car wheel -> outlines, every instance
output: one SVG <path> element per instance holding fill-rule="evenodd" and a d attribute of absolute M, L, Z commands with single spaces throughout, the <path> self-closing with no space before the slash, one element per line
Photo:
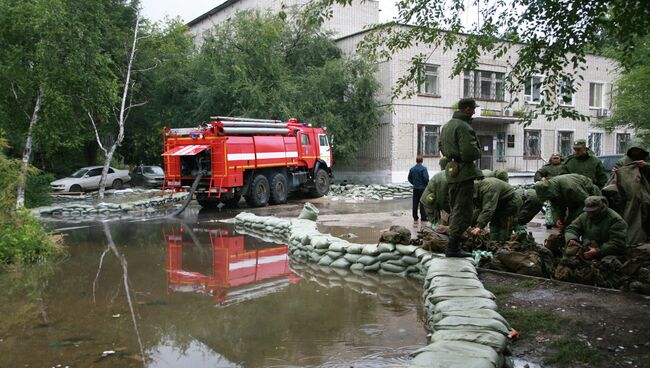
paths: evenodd
<path fill-rule="evenodd" d="M 80 185 L 76 184 L 75 184 L 70 187 L 70 192 L 82 192 L 82 187 Z"/>
<path fill-rule="evenodd" d="M 112 188 L 117 190 L 121 189 L 123 184 L 121 179 L 115 179 L 112 184 Z"/>

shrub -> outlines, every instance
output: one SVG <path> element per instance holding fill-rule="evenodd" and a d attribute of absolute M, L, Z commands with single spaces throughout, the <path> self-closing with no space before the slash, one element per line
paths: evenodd
<path fill-rule="evenodd" d="M 0 263 L 6 265 L 16 265 L 42 262 L 51 256 L 60 253 L 62 249 L 61 245 L 53 238 L 51 234 L 45 231 L 38 219 L 32 216 L 26 209 L 12 212 L 12 216 L 2 215 L 0 225 Z"/>
<path fill-rule="evenodd" d="M 26 207 L 31 208 L 48 205 L 51 204 L 52 200 L 50 195 L 51 189 L 49 183 L 55 180 L 54 174 L 39 172 L 41 173 L 30 175 L 28 176 L 26 189 L 25 193 Z"/>

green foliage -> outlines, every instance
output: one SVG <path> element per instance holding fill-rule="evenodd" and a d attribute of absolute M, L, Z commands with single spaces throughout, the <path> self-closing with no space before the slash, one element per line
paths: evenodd
<path fill-rule="evenodd" d="M 197 58 L 192 64 L 193 84 L 190 89 L 195 107 L 192 115 L 196 119 L 194 125 L 212 115 L 243 116 L 286 120 L 291 116 L 318 126 L 325 126 L 335 138 L 335 157 L 340 163 L 352 159 L 362 144 L 369 139 L 373 127 L 377 126 L 380 114 L 378 104 L 374 97 L 379 87 L 373 75 L 375 68 L 362 60 L 343 56 L 332 40 L 317 28 L 306 23 L 287 21 L 278 16 L 253 12 L 241 12 L 230 21 L 215 28 L 211 36 L 206 39 Z"/>
<path fill-rule="evenodd" d="M 545 75 L 544 96 L 535 115 L 528 115 L 525 119 L 529 121 L 539 113 L 550 120 L 566 117 L 585 121 L 587 117 L 572 109 L 559 105 L 555 91 L 560 83 L 567 82 L 570 87 L 562 89 L 568 93 L 575 92 L 582 80 L 581 72 L 585 70 L 587 51 L 603 51 L 603 34 L 610 38 L 622 52 L 624 65 L 637 40 L 650 33 L 650 2 L 645 0 L 588 0 L 571 2 L 552 0 L 514 0 L 508 1 L 474 0 L 469 3 L 474 7 L 468 8 L 466 0 L 402 0 L 397 2 L 398 14 L 395 20 L 375 27 L 360 46 L 360 50 L 376 61 L 388 59 L 398 52 L 423 44 L 455 54 L 452 77 L 479 67 L 479 59 L 489 55 L 496 59 L 505 60 L 509 51 L 513 50 L 517 57 L 508 60 L 512 67 L 506 78 L 507 89 L 516 96 L 522 89 L 526 80 L 537 73 Z M 429 56 L 428 52 L 413 55 L 408 73 L 399 79 L 393 91 L 393 97 L 412 94 L 415 82 Z M 347 4 L 351 0 L 320 0 L 322 14 L 327 14 L 332 4 Z M 468 26 L 462 24 L 469 16 L 481 20 Z"/>
<path fill-rule="evenodd" d="M 50 193 L 51 192 L 50 183 L 56 179 L 53 174 L 40 172 L 28 176 L 25 194 L 26 200 L 26 208 L 32 208 L 51 204 L 52 200 Z"/>
<path fill-rule="evenodd" d="M 626 127 L 635 129 L 638 135 L 644 136 L 646 141 L 650 141 L 650 111 L 643 106 L 645 102 L 650 94 L 650 36 L 646 36 L 642 41 L 638 43 L 636 48 L 632 55 L 628 57 L 632 65 L 627 73 L 620 78 L 616 85 L 616 93 L 613 94 L 613 113 L 611 117 L 597 124 L 608 129 L 613 129 L 617 127 Z"/>
<path fill-rule="evenodd" d="M 60 249 L 53 241 L 51 235 L 45 231 L 38 219 L 30 215 L 27 210 L 22 209 L 12 213 L 10 217 L 3 215 L 0 219 L 0 264 L 6 265 L 29 264 L 42 262 L 55 254 L 59 253 Z"/>

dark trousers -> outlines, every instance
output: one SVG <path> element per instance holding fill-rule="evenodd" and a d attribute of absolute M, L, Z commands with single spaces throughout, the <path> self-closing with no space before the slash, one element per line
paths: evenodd
<path fill-rule="evenodd" d="M 424 207 L 420 202 L 421 197 L 424 191 L 424 187 L 423 189 L 419 189 L 413 188 L 413 203 L 412 212 L 413 218 L 416 222 L 418 219 L 418 208 L 419 206 L 420 218 L 423 221 L 427 221 L 427 218 Z"/>
<path fill-rule="evenodd" d="M 449 234 L 450 238 L 461 239 L 463 234 L 471 224 L 474 207 L 473 200 L 473 191 L 474 189 L 473 178 L 459 183 L 449 183 L 448 188 L 450 207 L 451 210 L 449 224 Z"/>

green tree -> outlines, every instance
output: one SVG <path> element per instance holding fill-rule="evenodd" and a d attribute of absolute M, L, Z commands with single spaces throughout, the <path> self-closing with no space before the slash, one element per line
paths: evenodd
<path fill-rule="evenodd" d="M 335 156 L 338 161 L 350 160 L 370 135 L 373 127 L 378 124 L 380 112 L 375 96 L 379 86 L 374 77 L 374 69 L 368 62 L 342 55 L 331 38 L 316 27 L 304 22 L 297 22 L 285 17 L 255 12 L 241 12 L 230 21 L 216 27 L 204 43 L 191 68 L 192 81 L 191 96 L 195 106 L 193 111 L 194 125 L 212 115 L 243 116 L 285 120 L 291 116 L 318 126 L 325 126 L 335 138 Z"/>
<path fill-rule="evenodd" d="M 457 52 L 452 77 L 477 67 L 479 58 L 491 55 L 496 59 L 504 58 L 507 51 L 516 46 L 516 59 L 511 60 L 511 69 L 507 77 L 509 91 L 515 93 L 521 90 L 526 79 L 535 74 L 544 74 L 546 92 L 537 112 L 550 119 L 565 117 L 586 120 L 577 111 L 559 105 L 554 93 L 556 85 L 566 82 L 570 88 L 562 89 L 569 93 L 575 92 L 581 80 L 576 80 L 576 72 L 584 70 L 587 51 L 601 51 L 604 37 L 611 41 L 604 45 L 616 44 L 619 49 L 627 51 L 633 49 L 637 40 L 650 32 L 650 2 L 646 0 L 585 0 L 571 1 L 549 0 L 473 0 L 469 2 L 462 0 L 401 0 L 397 2 L 398 14 L 394 21 L 377 25 L 362 43 L 360 49 L 375 59 L 385 59 L 402 50 L 406 50 L 421 42 L 449 52 Z M 407 74 L 400 79 L 394 90 L 394 96 L 406 94 L 421 73 L 422 67 L 428 56 L 425 52 L 412 56 L 412 66 Z M 353 0 L 320 0 L 321 14 L 326 14 L 332 3 L 349 4 Z M 471 17 L 478 20 L 468 27 L 462 23 L 470 11 L 474 12 Z M 621 61 L 625 66 L 628 61 L 625 56 Z"/>
<path fill-rule="evenodd" d="M 625 127 L 632 128 L 640 135 L 644 136 L 645 140 L 650 142 L 650 111 L 642 106 L 650 95 L 650 36 L 646 36 L 644 39 L 638 42 L 632 53 L 626 56 L 629 68 L 616 83 L 616 87 L 612 97 L 613 112 L 610 118 L 599 124 L 601 126 L 608 129 L 613 129 L 619 127 Z M 620 57 L 623 55 L 616 54 Z"/>
<path fill-rule="evenodd" d="M 0 126 L 9 132 L 12 145 L 21 149 L 22 167 L 19 178 L 16 198 L 18 207 L 23 205 L 27 170 L 34 149 L 51 158 L 57 153 L 79 149 L 92 137 L 83 106 L 91 100 L 106 100 L 112 98 L 110 93 L 116 86 L 113 66 L 121 53 L 122 46 L 119 40 L 124 31 L 125 18 L 128 25 L 130 4 L 120 0 L 103 1 L 95 0 L 80 2 L 61 0 L 30 0 L 22 1 L 0 0 L 0 60 L 0 110 L 6 111 L 1 116 Z"/>

